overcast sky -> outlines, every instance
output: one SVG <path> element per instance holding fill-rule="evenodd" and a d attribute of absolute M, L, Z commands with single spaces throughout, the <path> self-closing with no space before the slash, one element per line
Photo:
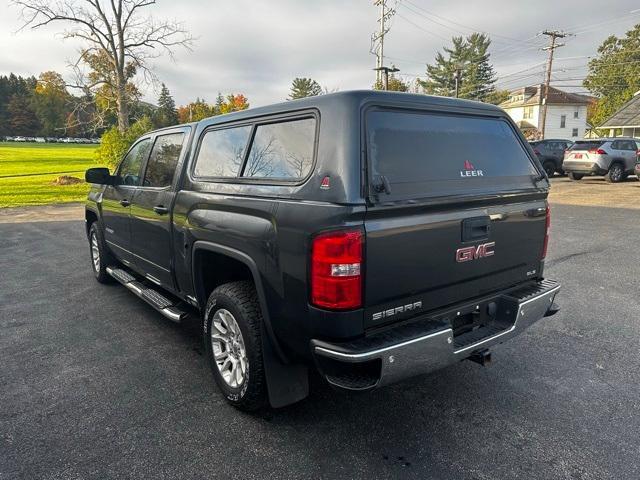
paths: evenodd
<path fill-rule="evenodd" d="M 288 94 L 291 81 L 295 76 L 309 76 L 330 89 L 344 90 L 370 87 L 374 80 L 375 57 L 369 53 L 371 33 L 377 29 L 377 9 L 371 0 L 315 0 L 222 1 L 216 0 L 158 0 L 158 4 L 148 10 L 152 15 L 181 20 L 197 39 L 192 52 L 178 51 L 174 63 L 166 55 L 155 61 L 155 69 L 161 81 L 165 82 L 179 104 L 187 103 L 198 96 L 212 102 L 217 93 L 245 93 L 253 107 L 284 100 Z M 499 76 L 499 87 L 514 88 L 541 81 L 546 55 L 540 48 L 547 40 L 535 34 L 544 29 L 563 29 L 576 35 L 565 39 L 566 46 L 557 50 L 554 79 L 570 79 L 554 85 L 580 85 L 589 55 L 594 55 L 599 44 L 610 34 L 622 35 L 640 20 L 640 5 L 637 0 L 594 1 L 554 0 L 521 1 L 495 0 L 454 2 L 450 0 L 386 0 L 397 10 L 385 43 L 386 64 L 396 64 L 407 81 L 424 74 L 426 62 L 432 62 L 435 54 L 452 36 L 475 31 L 487 32 L 492 38 L 492 59 Z M 41 29 L 20 31 L 19 11 L 6 0 L 0 0 L 3 14 L 0 18 L 0 74 L 38 75 L 42 71 L 54 69 L 70 79 L 68 63 L 75 58 L 79 44 L 59 37 L 60 25 Z M 147 101 L 155 102 L 157 93 L 152 86 L 142 87 Z"/>

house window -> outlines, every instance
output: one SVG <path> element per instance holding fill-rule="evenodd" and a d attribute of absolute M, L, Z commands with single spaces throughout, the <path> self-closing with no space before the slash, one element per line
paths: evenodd
<path fill-rule="evenodd" d="M 578 128 L 573 128 L 572 131 L 572 137 L 578 137 L 578 132 L 579 132 Z"/>
<path fill-rule="evenodd" d="M 573 117 L 575 119 L 579 118 L 579 107 L 575 107 Z"/>
<path fill-rule="evenodd" d="M 565 128 L 566 126 L 566 115 L 561 115 L 560 122 L 560 128 Z"/>
<path fill-rule="evenodd" d="M 531 106 L 527 107 L 524 107 L 523 118 L 524 119 L 532 119 L 533 117 L 533 107 Z"/>

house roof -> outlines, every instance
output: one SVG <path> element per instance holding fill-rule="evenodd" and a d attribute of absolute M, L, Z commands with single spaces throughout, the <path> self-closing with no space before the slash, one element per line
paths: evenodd
<path fill-rule="evenodd" d="M 604 123 L 601 127 L 613 128 L 622 127 L 640 127 L 640 91 L 639 91 L 607 120 Z"/>
<path fill-rule="evenodd" d="M 510 98 L 499 105 L 502 108 L 510 108 L 528 106 L 541 105 L 544 94 L 544 84 L 524 87 L 510 92 Z M 560 105 L 564 104 L 573 105 L 587 105 L 591 103 L 592 97 L 564 91 L 549 85 L 549 90 L 547 102 L 548 105 Z M 512 101 L 515 96 L 518 100 Z"/>

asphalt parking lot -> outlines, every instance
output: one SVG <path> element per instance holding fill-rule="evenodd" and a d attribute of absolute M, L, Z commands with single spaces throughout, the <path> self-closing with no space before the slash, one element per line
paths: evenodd
<path fill-rule="evenodd" d="M 0 223 L 0 479 L 173 478 L 353 478 L 516 479 L 636 479 L 640 477 L 640 265 L 636 244 L 640 234 L 639 212 L 630 208 L 608 208 L 586 204 L 558 193 L 562 187 L 554 187 L 552 236 L 546 274 L 564 284 L 558 300 L 562 311 L 494 350 L 494 363 L 486 368 L 466 361 L 417 380 L 356 397 L 337 394 L 315 378 L 309 399 L 286 409 L 251 415 L 236 412 L 219 397 L 202 353 L 198 325 L 172 325 L 122 287 L 98 285 L 92 277 L 82 221 L 42 221 L 28 216 L 20 223 Z M 640 195 L 639 181 L 618 185 Z M 631 195 L 617 204 L 632 205 Z M 564 185 L 564 179 L 554 179 L 554 185 Z"/>

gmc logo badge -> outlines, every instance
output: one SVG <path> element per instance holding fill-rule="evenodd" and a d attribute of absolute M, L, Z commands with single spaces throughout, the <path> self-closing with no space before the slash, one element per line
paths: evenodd
<path fill-rule="evenodd" d="M 494 255 L 494 250 L 495 242 L 488 242 L 490 243 L 480 244 L 482 245 L 460 248 L 456 250 L 456 262 L 461 263 L 487 257 Z"/>

